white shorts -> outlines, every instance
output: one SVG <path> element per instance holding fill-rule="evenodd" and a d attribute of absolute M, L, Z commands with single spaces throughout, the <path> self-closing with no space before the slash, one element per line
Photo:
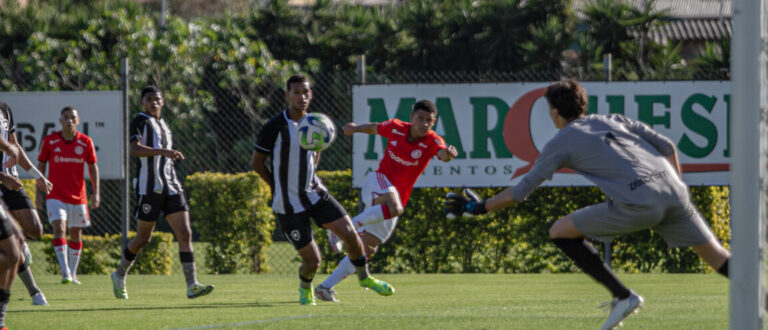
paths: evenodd
<path fill-rule="evenodd" d="M 373 200 L 386 193 L 394 193 L 394 197 L 399 199 L 399 194 L 396 189 L 387 178 L 384 174 L 378 172 L 372 171 L 367 176 L 364 184 L 361 189 L 361 200 L 366 208 L 373 206 Z M 382 243 L 386 242 L 393 232 L 397 223 L 398 217 L 394 217 L 377 223 L 370 224 L 357 228 L 358 233 L 368 232 L 379 239 Z"/>
<path fill-rule="evenodd" d="M 50 223 L 57 220 L 62 220 L 66 222 L 68 227 L 89 227 L 91 224 L 87 204 L 68 204 L 56 199 L 46 199 L 46 206 L 49 222 Z"/>

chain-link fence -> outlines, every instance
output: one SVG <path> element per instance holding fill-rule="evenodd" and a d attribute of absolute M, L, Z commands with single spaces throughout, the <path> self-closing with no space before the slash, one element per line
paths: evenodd
<path fill-rule="evenodd" d="M 250 160 L 256 136 L 264 124 L 285 108 L 285 77 L 253 84 L 239 84 L 224 77 L 209 77 L 198 84 L 191 84 L 185 91 L 165 90 L 166 104 L 163 114 L 174 134 L 174 146 L 185 154 L 187 160 L 177 163 L 181 178 L 196 172 L 205 171 L 232 173 L 250 170 Z M 574 76 L 583 81 L 604 81 L 606 75 L 603 71 L 566 73 L 561 71 L 529 71 L 521 72 L 366 72 L 365 84 L 424 83 L 536 82 L 554 81 L 566 76 Z M 311 75 L 314 96 L 310 110 L 329 114 L 339 127 L 352 119 L 352 86 L 360 82 L 358 72 L 330 72 Z M 101 180 L 102 207 L 92 212 L 93 226 L 85 230 L 85 234 L 96 235 L 120 233 L 122 226 L 122 180 Z M 43 77 L 36 74 L 5 71 L 4 85 L 16 91 L 42 90 L 40 86 L 55 86 L 54 90 L 82 90 L 94 84 L 81 81 L 81 77 Z M 339 138 L 330 149 L 324 152 L 320 168 L 324 170 L 343 170 L 351 168 L 351 138 Z M 668 80 L 729 80 L 729 72 L 721 70 L 706 72 L 692 70 L 663 75 Z M 129 91 L 131 119 L 140 111 L 138 93 L 143 85 L 134 82 Z M 296 254 L 290 247 L 269 258 L 274 263 L 295 263 Z M 101 75 L 99 86 L 120 86 L 120 76 Z M 165 221 L 158 222 L 158 230 L 171 231 Z M 278 227 L 273 237 L 277 241 L 285 240 Z M 131 176 L 135 176 L 137 160 L 132 160 L 130 169 Z M 659 74 L 650 72 L 639 76 L 652 80 Z M 180 102 L 180 97 L 194 97 L 194 102 Z M 59 109 L 51 109 L 50 117 L 57 118 Z M 41 79 L 59 79 L 54 83 L 43 83 Z M 131 213 L 136 198 L 131 192 Z M 130 229 L 135 230 L 136 223 L 132 218 Z M 158 85 L 163 90 L 163 83 L 151 82 Z M 285 269 L 273 265 L 273 269 Z M 21 129 L 18 134 L 26 134 Z M 198 221 L 192 213 L 193 221 Z"/>

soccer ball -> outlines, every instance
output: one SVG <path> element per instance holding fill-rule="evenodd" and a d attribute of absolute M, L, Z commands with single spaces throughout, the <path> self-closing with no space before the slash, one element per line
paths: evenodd
<path fill-rule="evenodd" d="M 298 123 L 297 128 L 297 139 L 301 147 L 307 150 L 314 151 L 321 151 L 326 149 L 331 145 L 335 138 L 336 134 L 336 128 L 332 120 L 327 115 L 320 113 L 315 112 L 306 114 Z"/>

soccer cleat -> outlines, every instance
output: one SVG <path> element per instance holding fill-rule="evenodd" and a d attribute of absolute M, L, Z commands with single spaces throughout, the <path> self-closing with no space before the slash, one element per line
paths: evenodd
<path fill-rule="evenodd" d="M 315 296 L 313 291 L 312 288 L 306 289 L 299 287 L 299 299 L 300 305 L 312 305 L 312 306 L 316 305 L 315 300 Z"/>
<path fill-rule="evenodd" d="M 389 296 L 395 293 L 395 289 L 392 286 L 385 282 L 377 279 L 371 276 L 369 276 L 364 279 L 360 280 L 360 286 L 367 289 L 372 289 L 380 295 L 385 296 Z"/>
<path fill-rule="evenodd" d="M 73 279 L 69 276 L 63 276 L 61 280 L 61 283 L 64 284 L 68 284 L 73 283 Z"/>
<path fill-rule="evenodd" d="M 196 283 L 188 287 L 187 293 L 187 297 L 191 299 L 195 298 L 209 294 L 214 290 L 214 286 L 212 285 L 205 285 L 198 283 Z"/>
<path fill-rule="evenodd" d="M 335 234 L 331 231 L 327 231 L 328 236 L 328 240 L 334 253 L 340 253 L 344 251 L 344 242 Z"/>
<path fill-rule="evenodd" d="M 72 284 L 81 285 L 81 282 L 78 281 L 76 277 L 75 279 L 73 276 L 72 280 L 71 284 L 72 282 Z"/>
<path fill-rule="evenodd" d="M 111 277 L 113 285 L 113 291 L 116 298 L 121 299 L 128 299 L 127 290 L 126 292 L 125 283 L 125 277 L 121 277 L 115 272 L 111 273 Z"/>
<path fill-rule="evenodd" d="M 637 312 L 637 310 L 643 306 L 643 298 L 630 290 L 630 296 L 627 298 L 619 300 L 616 296 L 610 303 L 611 309 L 608 318 L 601 328 L 601 330 L 605 330 L 614 329 L 619 326 L 624 319 L 631 314 Z"/>
<path fill-rule="evenodd" d="M 32 298 L 32 303 L 33 305 L 42 306 L 49 306 L 49 304 L 46 299 L 46 298 L 42 292 L 38 292 L 30 298 Z"/>
<path fill-rule="evenodd" d="M 332 288 L 328 288 L 324 287 L 320 284 L 319 286 L 315 288 L 315 294 L 320 300 L 334 302 L 340 302 L 336 297 L 336 293 L 334 289 Z"/>

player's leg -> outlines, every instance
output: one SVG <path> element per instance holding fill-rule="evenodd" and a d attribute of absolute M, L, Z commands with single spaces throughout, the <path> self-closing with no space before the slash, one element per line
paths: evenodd
<path fill-rule="evenodd" d="M 315 305 L 315 297 L 313 292 L 312 282 L 321 262 L 321 256 L 319 248 L 313 238 L 310 242 L 303 247 L 297 250 L 301 258 L 302 262 L 299 268 L 299 277 L 300 281 L 299 294 L 299 301 L 301 305 Z"/>
<path fill-rule="evenodd" d="M 179 245 L 179 256 L 183 269 L 187 286 L 187 294 L 188 298 L 195 298 L 206 295 L 212 292 L 215 286 L 211 285 L 205 285 L 201 284 L 197 281 L 196 266 L 194 259 L 194 255 L 192 243 L 192 233 L 188 211 L 184 210 L 168 214 L 166 218 L 172 229 L 173 230 Z"/>
<path fill-rule="evenodd" d="M 67 204 L 68 214 L 68 219 L 71 220 L 67 222 L 69 235 L 69 239 L 67 253 L 68 266 L 72 278 L 72 282 L 76 284 L 80 284 L 77 278 L 77 271 L 83 247 L 82 234 L 83 228 L 88 227 L 91 225 L 89 213 L 87 204 L 75 204 L 77 205 Z"/>
<path fill-rule="evenodd" d="M 53 238 L 52 242 L 54 251 L 59 265 L 62 277 L 61 283 L 65 284 L 73 282 L 69 266 L 67 248 L 66 230 L 69 213 L 65 204 L 59 200 L 53 199 L 48 199 L 46 202 L 46 207 L 48 215 L 48 220 L 53 232 Z"/>
<path fill-rule="evenodd" d="M 351 262 L 348 256 L 345 256 L 339 263 L 335 270 L 315 289 L 316 296 L 322 300 L 327 301 L 338 302 L 334 288 L 337 285 L 348 276 L 356 272 L 356 268 Z M 375 253 L 379 245 L 382 244 L 382 240 L 367 231 L 362 231 L 360 237 L 365 250 L 366 255 L 370 257 Z M 371 226 L 379 225 L 378 223 Z"/>
<path fill-rule="evenodd" d="M 156 222 L 139 219 L 137 219 L 137 226 L 136 235 L 127 245 L 124 249 L 116 270 L 111 274 L 111 278 L 113 285 L 113 292 L 116 298 L 121 299 L 128 299 L 126 287 L 126 278 L 128 273 L 132 267 L 138 254 L 143 247 L 151 241 L 152 233 L 154 230 Z"/>
<path fill-rule="evenodd" d="M 4 206 L 0 205 L 0 327 L 5 327 L 5 316 L 10 296 L 10 290 L 17 270 L 22 261 L 21 248 L 22 240 L 18 235 L 21 231 L 16 229 L 14 224 Z"/>
<path fill-rule="evenodd" d="M 18 240 L 22 241 L 22 250 L 28 250 L 29 248 L 24 237 L 25 234 L 34 239 L 39 239 L 41 236 L 34 236 L 38 233 L 36 229 L 39 225 L 41 229 L 39 216 L 33 206 L 32 202 L 23 190 L 10 193 L 6 202 L 13 216 L 22 227 L 25 224 L 32 229 L 31 234 L 25 231 L 23 234 L 19 234 Z M 29 262 L 25 258 L 24 262 L 20 263 L 17 274 L 26 287 L 34 305 L 48 305 L 44 295 L 37 284 L 31 268 L 29 266 Z"/>

